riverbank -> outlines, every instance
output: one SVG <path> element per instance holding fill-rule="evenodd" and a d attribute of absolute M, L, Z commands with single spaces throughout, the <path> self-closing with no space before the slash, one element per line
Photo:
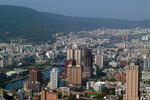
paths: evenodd
<path fill-rule="evenodd" d="M 27 76 L 16 78 L 14 78 L 11 80 L 0 84 L 0 86 L 3 85 L 8 84 L 12 82 L 13 82 L 24 79 L 30 76 L 28 74 Z"/>
<path fill-rule="evenodd" d="M 42 72 L 50 68 L 52 68 L 52 66 L 49 66 L 47 67 L 40 71 L 42 71 Z"/>
<path fill-rule="evenodd" d="M 23 77 L 13 78 L 13 79 L 6 82 L 0 84 L 0 86 L 11 83 L 12 82 L 19 81 L 17 80 L 22 80 L 29 77 L 29 73 L 28 75 Z M 50 68 L 52 67 L 50 66 L 47 67 L 40 71 L 42 71 L 43 72 L 49 69 Z"/>
<path fill-rule="evenodd" d="M 5 82 L 2 84 L 0 84 L 0 88 L 4 88 L 6 90 L 10 90 L 19 89 L 23 87 L 23 84 L 24 82 L 29 80 L 29 74 L 28 74 L 24 77 L 20 77 L 14 80 L 12 80 Z M 59 64 L 55 63 L 50 64 L 49 66 L 47 65 L 43 65 L 38 68 L 41 69 L 41 70 L 43 74 L 43 79 L 45 80 L 50 78 L 50 72 L 52 68 L 59 68 L 57 69 L 61 72 L 64 71 L 64 65 L 60 64 L 59 63 L 64 63 L 64 59 L 60 61 L 57 63 Z M 58 64 L 57 65 L 56 65 L 54 64 Z"/>

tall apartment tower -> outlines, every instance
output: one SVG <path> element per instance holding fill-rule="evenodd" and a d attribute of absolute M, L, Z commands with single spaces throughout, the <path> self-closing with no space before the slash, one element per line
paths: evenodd
<path fill-rule="evenodd" d="M 143 70 L 150 70 L 150 55 L 149 55 L 142 61 L 144 61 L 143 64 Z"/>
<path fill-rule="evenodd" d="M 104 67 L 103 66 L 103 55 L 96 55 L 95 58 L 95 64 L 100 68 Z"/>
<path fill-rule="evenodd" d="M 59 84 L 59 73 L 58 69 L 54 68 L 53 68 L 51 72 L 50 70 L 50 89 L 54 89 L 58 88 Z"/>
<path fill-rule="evenodd" d="M 34 68 L 30 70 L 30 81 L 33 82 L 42 82 L 42 77 L 43 79 L 42 74 L 40 70 L 37 69 L 39 68 Z"/>
<path fill-rule="evenodd" d="M 98 56 L 99 55 L 103 55 L 105 50 L 104 49 L 103 47 L 99 46 L 98 46 L 96 50 L 98 51 L 96 52 Z"/>
<path fill-rule="evenodd" d="M 69 84 L 76 85 L 81 85 L 82 83 L 82 70 L 80 66 L 70 66 L 68 67 L 67 76 L 67 81 Z"/>
<path fill-rule="evenodd" d="M 67 60 L 73 59 L 73 53 L 74 55 L 73 49 L 67 49 Z"/>
<path fill-rule="evenodd" d="M 72 60 L 66 60 L 65 63 L 65 73 L 67 73 L 68 66 L 70 65 L 74 66 L 72 65 L 76 65 L 76 60 L 74 59 L 70 59 Z"/>
<path fill-rule="evenodd" d="M 74 54 L 76 62 L 77 65 L 81 65 L 81 54 L 82 54 L 80 49 L 75 49 L 75 56 Z"/>
<path fill-rule="evenodd" d="M 84 71 L 91 70 L 92 66 L 92 54 L 90 49 L 83 49 L 82 57 L 82 61 L 83 69 Z"/>
<path fill-rule="evenodd" d="M 83 66 L 83 77 L 84 79 L 89 78 L 93 75 L 91 75 L 92 73 L 92 54 L 90 49 L 83 49 L 82 52 L 82 61 L 81 65 Z"/>
<path fill-rule="evenodd" d="M 77 66 L 81 66 L 83 73 L 83 78 L 90 78 L 91 77 L 92 65 L 92 54 L 90 49 L 82 48 L 76 48 L 74 49 L 67 49 L 67 60 L 75 59 L 76 63 Z"/>
<path fill-rule="evenodd" d="M 139 100 L 139 83 L 140 79 L 139 81 L 140 75 L 140 69 L 138 65 L 130 64 L 132 65 L 126 65 L 126 90 L 125 94 L 123 98 L 123 100 Z"/>

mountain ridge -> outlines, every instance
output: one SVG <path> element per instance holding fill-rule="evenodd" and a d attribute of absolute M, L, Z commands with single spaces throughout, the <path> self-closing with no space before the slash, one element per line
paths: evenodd
<path fill-rule="evenodd" d="M 52 38 L 52 34 L 56 33 L 57 32 L 62 32 L 79 31 L 84 29 L 86 30 L 90 30 L 102 27 L 111 28 L 121 29 L 122 28 L 133 28 L 137 27 L 150 28 L 150 20 L 136 21 L 125 20 L 117 19 L 98 18 L 78 17 L 68 16 L 57 14 L 45 12 L 40 12 L 30 8 L 17 6 L 4 5 L 0 5 L 0 41 L 7 41 L 14 37 L 21 37 L 33 40 L 40 41 L 46 41 Z"/>

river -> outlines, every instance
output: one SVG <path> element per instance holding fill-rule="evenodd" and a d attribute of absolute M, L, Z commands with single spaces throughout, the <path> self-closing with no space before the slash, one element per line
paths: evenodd
<path fill-rule="evenodd" d="M 28 79 L 29 81 L 29 77 L 26 77 L 26 78 L 15 81 L 9 83 L 2 86 L 1 87 L 7 90 L 18 89 L 23 87 L 23 82 L 27 81 Z M 49 79 L 50 79 L 50 72 L 52 68 L 56 68 L 60 71 L 63 71 L 64 69 L 64 67 L 62 66 L 54 66 L 50 68 L 48 68 L 48 69 L 43 71 L 42 74 L 43 72 L 43 76 L 44 80 Z"/>

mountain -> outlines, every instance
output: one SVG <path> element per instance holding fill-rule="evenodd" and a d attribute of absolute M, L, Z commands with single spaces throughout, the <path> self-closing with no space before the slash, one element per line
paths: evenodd
<path fill-rule="evenodd" d="M 0 41 L 7 41 L 11 38 L 16 37 L 21 37 L 36 41 L 43 41 L 51 39 L 51 35 L 54 33 L 59 32 L 64 32 L 77 31 L 85 29 L 86 30 L 90 30 L 102 27 L 111 28 L 133 28 L 137 27 L 137 26 L 146 28 L 150 28 L 150 20 L 138 21 L 133 21 L 123 20 L 113 19 L 97 18 L 75 17 L 67 16 L 56 14 L 43 12 L 39 12 L 35 10 L 29 8 L 17 6 L 0 5 Z"/>

